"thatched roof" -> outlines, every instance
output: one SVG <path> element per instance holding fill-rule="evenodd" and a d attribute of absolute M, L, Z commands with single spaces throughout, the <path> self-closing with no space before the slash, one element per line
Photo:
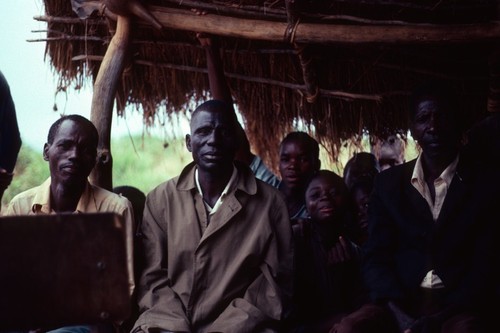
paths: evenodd
<path fill-rule="evenodd" d="M 497 1 L 487 0 L 332 0 L 274 1 L 252 0 L 247 1 L 229 0 L 144 0 L 152 13 L 165 28 L 158 30 L 139 20 L 133 30 L 132 50 L 117 96 L 119 112 L 123 112 L 126 105 L 140 106 L 148 123 L 176 112 L 185 112 L 190 100 L 200 101 L 207 98 L 208 83 L 204 50 L 200 46 L 196 36 L 197 31 L 218 34 L 223 53 L 225 70 L 236 103 L 243 117 L 253 150 L 274 166 L 278 143 L 286 133 L 303 123 L 331 154 L 334 161 L 339 148 L 346 140 L 359 138 L 364 130 L 374 137 L 382 137 L 389 133 L 407 133 L 407 98 L 414 84 L 432 78 L 442 78 L 462 89 L 462 108 L 473 120 L 486 114 L 487 102 L 492 109 L 496 107 L 494 94 L 488 94 L 498 83 L 496 62 L 489 61 L 500 38 L 500 27 L 497 22 Z M 76 3 L 97 4 L 98 10 L 85 20 L 79 19 L 68 0 L 45 0 L 46 16 L 38 19 L 48 21 L 47 52 L 49 61 L 61 79 L 61 86 L 78 86 L 86 76 L 95 77 L 114 30 L 114 23 L 107 8 L 100 6 L 99 1 L 72 0 Z"/>

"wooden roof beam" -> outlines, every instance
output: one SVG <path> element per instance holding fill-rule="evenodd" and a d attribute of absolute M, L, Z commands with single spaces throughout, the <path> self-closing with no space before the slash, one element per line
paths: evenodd
<path fill-rule="evenodd" d="M 444 43 L 467 43 L 493 41 L 500 41 L 500 22 L 491 23 L 442 25 L 417 24 L 392 26 L 388 25 L 357 25 L 323 24 L 301 23 L 297 25 L 294 37 L 295 43 L 346 43 L 350 44 L 377 43 L 419 44 Z M 211 14 L 200 15 L 191 11 L 157 6 L 148 6 L 149 11 L 161 24 L 165 28 L 203 32 L 223 36 L 278 42 L 285 42 L 284 37 L 288 28 L 288 22 L 283 22 L 238 18 L 227 16 Z"/>
<path fill-rule="evenodd" d="M 487 104 L 487 110 L 490 112 L 500 112 L 500 48 L 496 48 L 490 56 L 489 63 L 489 84 Z"/>

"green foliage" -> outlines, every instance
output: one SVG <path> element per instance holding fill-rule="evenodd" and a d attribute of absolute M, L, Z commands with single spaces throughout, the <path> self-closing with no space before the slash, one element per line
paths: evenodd
<path fill-rule="evenodd" d="M 29 146 L 23 145 L 20 150 L 14 171 L 14 176 L 12 182 L 5 192 L 2 199 L 2 205 L 7 205 L 10 200 L 17 194 L 28 189 L 39 185 L 45 181 L 49 176 L 48 163 L 43 160 L 42 149 L 38 150 L 38 151 Z"/>
<path fill-rule="evenodd" d="M 185 147 L 184 140 L 177 139 L 167 143 L 160 138 L 149 136 L 136 136 L 113 139 L 111 143 L 111 150 L 113 157 L 113 186 L 127 185 L 136 187 L 146 193 L 162 182 L 178 175 L 185 165 L 192 161 L 192 157 Z M 29 146 L 23 145 L 19 154 L 14 172 L 14 176 L 11 184 L 4 194 L 2 200 L 2 212 L 8 203 L 16 194 L 41 184 L 50 176 L 48 162 L 43 160 L 42 149 L 38 151 Z"/>
<path fill-rule="evenodd" d="M 183 139 L 176 139 L 167 143 L 158 137 L 146 136 L 137 136 L 133 137 L 123 137 L 112 141 L 111 148 L 113 156 L 113 186 L 127 185 L 136 187 L 145 193 L 147 193 L 162 182 L 178 175 L 181 171 L 183 167 L 193 160 L 191 155 L 187 150 Z"/>

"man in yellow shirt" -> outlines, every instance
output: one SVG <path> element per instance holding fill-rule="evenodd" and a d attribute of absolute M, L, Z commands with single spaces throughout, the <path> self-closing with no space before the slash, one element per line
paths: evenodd
<path fill-rule="evenodd" d="M 44 146 L 43 153 L 44 160 L 49 162 L 50 178 L 40 185 L 16 195 L 9 204 L 6 215 L 19 215 L 54 214 L 67 212 L 82 213 L 113 212 L 122 216 L 129 236 L 127 240 L 129 249 L 132 247 L 133 210 L 130 201 L 123 196 L 93 185 L 89 183 L 88 177 L 95 165 L 97 155 L 98 133 L 92 122 L 79 115 L 67 115 L 54 122 L 49 130 L 47 142 Z M 86 333 L 91 331 L 92 326 L 72 326 L 62 328 L 55 331 Z M 132 270 L 132 260 L 130 256 L 128 260 L 129 281 L 131 293 L 134 285 Z"/>

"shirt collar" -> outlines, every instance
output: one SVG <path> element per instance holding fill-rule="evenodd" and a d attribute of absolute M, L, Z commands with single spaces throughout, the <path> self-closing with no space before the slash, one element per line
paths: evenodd
<path fill-rule="evenodd" d="M 205 207 L 206 207 L 209 214 L 209 215 L 213 215 L 218 209 L 221 205 L 224 199 L 227 195 L 229 193 L 235 188 L 237 181 L 238 177 L 237 176 L 237 170 L 235 166 L 233 165 L 232 175 L 214 206 L 215 207 L 210 207 L 204 200 Z M 201 196 L 203 197 L 203 195 L 199 180 L 198 168 L 196 168 L 195 171 L 195 181 L 197 189 Z"/>
<path fill-rule="evenodd" d="M 50 176 L 40 187 L 40 191 L 37 192 L 34 197 L 33 202 L 31 209 L 33 213 L 37 213 L 50 214 L 54 212 L 50 204 L 50 189 L 51 181 Z M 80 213 L 84 212 L 89 213 L 97 212 L 97 206 L 92 188 L 89 182 L 87 181 L 84 191 L 81 196 L 77 205 L 75 212 Z"/>
<path fill-rule="evenodd" d="M 33 213 L 40 213 L 49 214 L 51 213 L 50 202 L 50 187 L 51 181 L 50 177 L 40 185 L 40 190 L 36 193 L 33 200 L 33 204 L 31 208 Z"/>
<path fill-rule="evenodd" d="M 425 183 L 423 171 L 422 158 L 422 154 L 420 154 L 417 159 L 412 175 L 411 182 L 414 186 L 423 186 Z M 457 155 L 455 159 L 450 163 L 436 180 L 441 179 L 447 184 L 448 188 L 456 172 L 459 159 L 459 155 Z"/>

